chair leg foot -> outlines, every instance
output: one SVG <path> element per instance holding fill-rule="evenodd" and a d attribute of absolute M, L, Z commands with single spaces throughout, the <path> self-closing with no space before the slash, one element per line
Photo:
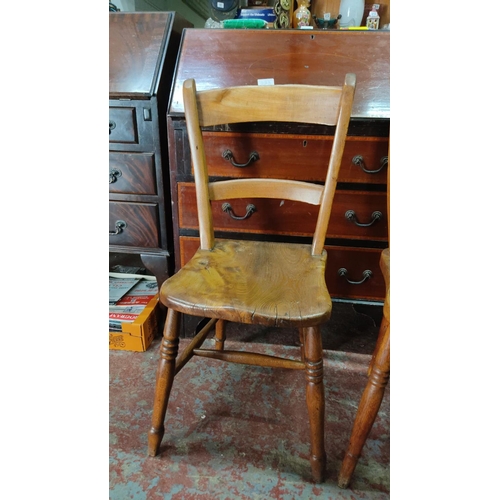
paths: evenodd
<path fill-rule="evenodd" d="M 156 386 L 151 428 L 148 435 L 148 455 L 153 457 L 157 455 L 164 433 L 164 422 L 169 398 L 175 374 L 175 363 L 178 351 L 180 322 L 180 313 L 171 309 L 168 309 L 160 351 L 160 360 L 158 366 L 156 377 Z"/>
<path fill-rule="evenodd" d="M 152 457 L 157 456 L 158 452 L 164 433 L 164 428 L 163 426 L 159 429 L 152 427 L 149 432 L 148 437 L 148 455 Z"/>
<path fill-rule="evenodd" d="M 342 463 L 341 470 L 338 477 L 338 486 L 343 489 L 347 488 L 350 482 L 353 473 L 358 461 L 359 456 L 354 456 L 347 452 Z"/>
<path fill-rule="evenodd" d="M 310 461 L 312 473 L 313 480 L 317 483 L 322 483 L 325 481 L 326 465 L 326 457 L 325 455 L 321 457 L 317 457 L 313 455 L 310 457 Z"/>

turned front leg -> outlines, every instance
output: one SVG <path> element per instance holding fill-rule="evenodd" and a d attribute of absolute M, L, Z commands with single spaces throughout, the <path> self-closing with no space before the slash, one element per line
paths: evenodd
<path fill-rule="evenodd" d="M 324 444 L 324 419 L 325 405 L 323 379 L 323 374 L 322 343 L 320 330 L 318 326 L 305 328 L 302 331 L 304 358 L 306 378 L 306 399 L 309 416 L 311 436 L 311 454 L 310 461 L 312 469 L 312 474 L 314 481 L 320 483 L 324 481 L 326 466 L 326 456 Z"/>
<path fill-rule="evenodd" d="M 180 320 L 180 313 L 171 309 L 168 309 L 160 351 L 160 358 L 157 369 L 155 394 L 152 421 L 152 426 L 149 432 L 148 441 L 148 455 L 155 456 L 158 452 L 164 433 L 164 422 L 169 398 L 175 374 L 175 363 L 178 352 Z"/>

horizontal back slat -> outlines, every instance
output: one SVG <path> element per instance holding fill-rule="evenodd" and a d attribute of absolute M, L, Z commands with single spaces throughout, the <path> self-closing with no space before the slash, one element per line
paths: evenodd
<path fill-rule="evenodd" d="M 315 205 L 320 205 L 323 190 L 323 186 L 301 181 L 274 179 L 234 179 L 236 180 L 221 181 L 209 183 L 209 196 L 211 200 L 218 200 L 242 198 L 273 198 L 299 201 Z"/>
<path fill-rule="evenodd" d="M 183 89 L 185 115 L 195 179 L 200 232 L 200 245 L 202 249 L 211 249 L 215 244 L 211 204 L 213 200 L 244 198 L 271 198 L 304 202 L 320 206 L 311 248 L 311 255 L 322 254 L 349 123 L 351 115 L 356 79 L 355 74 L 347 73 L 343 87 L 301 85 L 251 86 L 233 87 L 197 92 L 195 81 L 191 79 L 184 80 Z M 324 186 L 306 182 L 283 179 L 238 179 L 225 181 L 209 182 L 209 177 L 202 128 L 217 125 L 262 121 L 278 121 L 329 125 L 336 127 L 330 156 L 327 166 Z"/>
<path fill-rule="evenodd" d="M 335 87 L 300 85 L 282 85 L 278 86 L 256 86 L 234 87 L 197 92 L 198 109 L 201 110 L 199 117 L 201 126 L 211 126 L 226 123 L 265 121 L 300 122 L 314 123 L 328 125 L 336 125 L 338 116 L 338 107 L 342 91 L 342 87 Z"/>

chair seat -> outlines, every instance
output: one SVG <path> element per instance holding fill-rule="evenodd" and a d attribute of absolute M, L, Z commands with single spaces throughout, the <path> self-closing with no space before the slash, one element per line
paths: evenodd
<path fill-rule="evenodd" d="M 199 249 L 190 261 L 177 273 L 164 282 L 160 292 L 160 300 L 165 306 L 180 312 L 197 316 L 223 319 L 228 321 L 275 326 L 305 327 L 321 324 L 329 319 L 331 311 L 331 299 L 325 283 L 326 250 L 319 256 L 311 256 L 311 245 L 252 241 L 216 239 L 213 250 Z"/>

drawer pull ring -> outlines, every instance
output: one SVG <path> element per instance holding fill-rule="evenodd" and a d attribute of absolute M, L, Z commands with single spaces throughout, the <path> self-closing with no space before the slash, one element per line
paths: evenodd
<path fill-rule="evenodd" d="M 362 227 L 368 227 L 372 225 L 377 221 L 381 219 L 383 214 L 379 211 L 375 211 L 371 214 L 371 218 L 372 220 L 368 223 L 362 223 L 358 222 L 356 214 L 353 210 L 349 210 L 345 212 L 345 218 L 357 225 L 357 226 Z"/>
<path fill-rule="evenodd" d="M 125 221 L 121 220 L 117 220 L 115 223 L 115 231 L 109 231 L 109 235 L 112 236 L 117 235 L 123 232 L 123 229 L 127 227 L 127 225 Z"/>
<path fill-rule="evenodd" d="M 116 128 L 116 123 L 114 121 L 110 120 L 109 123 L 109 134 L 111 134 L 111 131 Z"/>
<path fill-rule="evenodd" d="M 348 271 L 344 268 L 340 268 L 338 271 L 338 275 L 345 278 L 348 283 L 354 285 L 358 285 L 364 283 L 366 280 L 371 278 L 373 274 L 371 270 L 367 270 L 363 271 L 362 276 L 363 274 L 363 279 L 359 281 L 353 281 L 348 279 L 347 277 Z"/>
<path fill-rule="evenodd" d="M 239 220 L 244 220 L 250 217 L 253 213 L 257 211 L 256 207 L 252 204 L 248 204 L 246 208 L 247 212 L 244 216 L 237 216 L 235 215 L 231 206 L 229 203 L 226 202 L 222 204 L 222 210 L 230 215 L 232 219 Z"/>
<path fill-rule="evenodd" d="M 357 155 L 352 158 L 352 163 L 357 166 L 360 166 L 365 173 L 371 174 L 375 174 L 381 171 L 388 163 L 388 156 L 385 156 L 381 158 L 380 162 L 381 166 L 377 169 L 372 169 L 374 170 L 367 169 L 362 155 Z"/>
<path fill-rule="evenodd" d="M 252 151 L 249 156 L 249 158 L 247 162 L 243 164 L 239 164 L 234 162 L 234 157 L 232 151 L 228 149 L 222 153 L 222 157 L 227 160 L 231 162 L 231 163 L 234 167 L 243 168 L 249 166 L 250 164 L 251 163 L 260 159 L 259 155 L 257 151 Z"/>
<path fill-rule="evenodd" d="M 116 169 L 112 169 L 109 173 L 109 184 L 111 184 L 117 181 L 117 178 L 121 176 L 122 174 L 120 170 Z"/>

